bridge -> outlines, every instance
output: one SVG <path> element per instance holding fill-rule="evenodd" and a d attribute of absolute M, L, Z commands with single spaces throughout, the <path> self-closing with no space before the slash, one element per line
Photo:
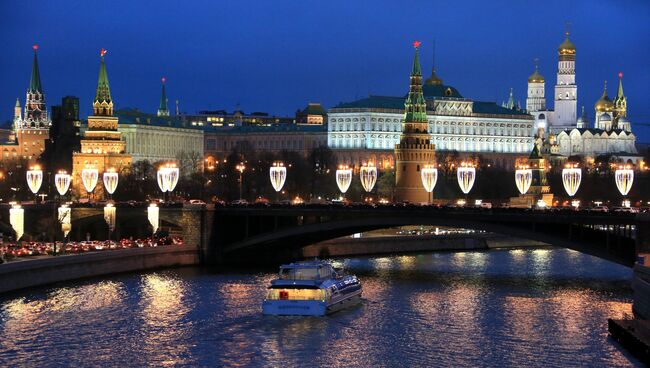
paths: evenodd
<path fill-rule="evenodd" d="M 237 262 L 247 263 L 262 260 L 274 261 L 300 258 L 302 247 L 322 241 L 366 231 L 406 225 L 429 225 L 480 230 L 548 243 L 555 246 L 568 248 L 632 267 L 638 253 L 650 251 L 650 214 L 612 213 L 596 213 L 584 211 L 537 211 L 514 209 L 442 208 L 426 206 L 351 206 L 323 205 L 258 207 L 254 206 L 177 206 L 160 207 L 161 226 L 174 229 L 183 236 L 187 244 L 198 244 L 204 263 Z M 117 225 L 114 239 L 129 236 L 139 237 L 151 235 L 151 228 L 148 224 L 145 204 L 117 206 Z M 77 207 L 72 209 L 72 230 L 69 239 L 84 240 L 87 231 L 100 238 L 107 233 L 102 207 Z M 41 220 L 52 216 L 54 207 L 34 206 L 25 208 L 26 233 L 38 234 L 44 226 L 53 226 Z M 0 211 L 0 231 L 5 231 L 8 226 L 8 208 Z"/>

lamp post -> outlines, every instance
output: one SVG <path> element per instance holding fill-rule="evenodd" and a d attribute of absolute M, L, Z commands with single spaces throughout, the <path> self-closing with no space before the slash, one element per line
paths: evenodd
<path fill-rule="evenodd" d="M 285 183 L 287 175 L 287 168 L 285 167 L 283 162 L 274 162 L 269 170 L 270 179 L 272 186 L 276 192 L 276 199 Z"/>
<path fill-rule="evenodd" d="M 83 185 L 87 192 L 90 200 L 90 198 L 98 182 L 99 174 L 98 170 L 93 168 L 84 168 L 81 173 L 81 177 Z"/>
<path fill-rule="evenodd" d="M 461 162 L 461 165 L 457 169 L 457 179 L 459 186 L 463 193 L 467 195 L 471 190 L 474 184 L 476 176 L 476 171 L 474 165 L 470 162 Z"/>
<path fill-rule="evenodd" d="M 360 167 L 360 177 L 361 183 L 364 189 L 368 193 L 372 191 L 376 183 L 377 179 L 377 167 L 371 162 L 369 162 Z"/>
<path fill-rule="evenodd" d="M 109 199 L 112 199 L 112 195 L 115 191 L 118 185 L 119 179 L 119 174 L 112 168 L 108 168 L 103 174 L 103 181 L 104 187 L 106 191 L 109 195 Z"/>
<path fill-rule="evenodd" d="M 43 176 L 43 172 L 41 168 L 37 165 L 31 167 L 26 173 L 26 178 L 28 186 L 30 190 L 35 196 L 35 203 L 37 198 L 36 196 L 42 184 Z"/>
<path fill-rule="evenodd" d="M 515 172 L 515 181 L 517 188 L 521 195 L 525 195 L 529 189 L 531 185 L 532 181 L 532 170 L 527 166 L 520 166 Z"/>
<path fill-rule="evenodd" d="M 172 163 L 168 163 L 159 168 L 157 172 L 157 181 L 158 185 L 164 196 L 166 192 L 169 192 L 171 198 L 171 193 L 175 188 L 179 180 L 179 176 L 180 172 L 178 167 Z"/>
<path fill-rule="evenodd" d="M 337 185 L 342 194 L 345 195 L 351 184 L 353 175 L 352 170 L 349 166 L 345 165 L 340 165 L 336 172 L 336 179 Z"/>
<path fill-rule="evenodd" d="M 580 186 L 581 180 L 581 170 L 577 164 L 567 164 L 562 171 L 562 180 L 564 188 L 567 193 L 572 198 L 576 193 Z"/>
<path fill-rule="evenodd" d="M 57 202 L 59 206 L 57 212 L 58 214 L 57 221 L 61 226 L 62 231 L 64 235 L 63 240 L 64 245 L 62 249 L 65 249 L 66 237 L 71 228 L 70 215 L 70 208 L 65 205 L 66 204 L 61 205 L 61 198 L 65 196 L 69 189 L 71 181 L 71 175 L 64 170 L 59 170 L 55 175 L 54 181 L 56 190 L 59 194 Z M 53 246 L 53 255 L 57 254 L 56 240 Z"/>
<path fill-rule="evenodd" d="M 24 210 L 18 203 L 12 202 L 11 204 L 12 206 L 9 211 L 10 215 L 10 224 L 16 234 L 16 242 L 18 243 L 19 239 L 23 236 L 24 232 Z"/>
<path fill-rule="evenodd" d="M 628 194 L 631 189 L 634 179 L 634 170 L 627 166 L 620 166 L 615 172 L 615 180 L 617 188 L 624 198 Z M 623 202 L 623 206 L 630 207 L 629 201 L 624 199 Z"/>
<path fill-rule="evenodd" d="M 428 194 L 428 201 L 430 205 L 432 198 L 432 192 L 436 185 L 438 176 L 438 172 L 437 168 L 433 165 L 425 165 L 421 170 L 421 179 L 423 186 L 425 190 Z"/>
<path fill-rule="evenodd" d="M 147 209 L 147 214 L 148 220 L 151 225 L 153 229 L 152 235 L 156 235 L 155 234 L 159 226 L 159 208 L 155 203 L 151 203 Z"/>
<path fill-rule="evenodd" d="M 236 165 L 236 170 L 239 171 L 239 199 L 242 200 L 243 198 L 243 173 L 245 169 L 245 167 L 244 163 L 240 163 Z"/>

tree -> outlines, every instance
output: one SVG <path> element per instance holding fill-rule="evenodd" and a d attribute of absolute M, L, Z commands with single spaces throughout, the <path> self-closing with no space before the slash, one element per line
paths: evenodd
<path fill-rule="evenodd" d="M 395 182 L 395 170 L 394 169 L 390 170 L 385 170 L 379 177 L 377 183 L 377 192 L 381 197 L 389 199 L 392 202 L 394 198 Z"/>

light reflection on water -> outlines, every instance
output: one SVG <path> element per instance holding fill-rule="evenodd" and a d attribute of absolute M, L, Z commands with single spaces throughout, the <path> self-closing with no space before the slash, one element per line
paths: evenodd
<path fill-rule="evenodd" d="M 562 248 L 480 252 L 439 253 L 404 256 L 350 259 L 345 262 L 349 270 L 361 278 L 364 288 L 364 302 L 360 305 L 324 318 L 262 316 L 260 303 L 273 276 L 270 272 L 218 273 L 196 267 L 140 274 L 119 275 L 105 280 L 71 283 L 9 295 L 0 300 L 0 366 L 94 365 L 103 366 L 353 366 L 361 367 L 424 366 L 628 366 L 639 365 L 607 337 L 606 319 L 631 313 L 630 269 Z"/>

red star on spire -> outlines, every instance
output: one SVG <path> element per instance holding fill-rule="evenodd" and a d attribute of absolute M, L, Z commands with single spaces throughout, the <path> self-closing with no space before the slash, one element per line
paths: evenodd
<path fill-rule="evenodd" d="M 34 44 L 32 47 L 34 51 L 37 51 L 39 47 L 38 44 Z"/>
<path fill-rule="evenodd" d="M 105 57 L 103 56 L 107 53 L 107 49 L 106 51 L 103 47 L 100 51 L 100 56 L 103 57 Z"/>
<path fill-rule="evenodd" d="M 417 49 L 421 44 L 421 42 L 417 40 L 413 42 L 413 47 Z"/>
<path fill-rule="evenodd" d="M 622 71 L 621 73 L 620 71 L 618 74 L 619 79 L 622 79 L 623 75 Z"/>

